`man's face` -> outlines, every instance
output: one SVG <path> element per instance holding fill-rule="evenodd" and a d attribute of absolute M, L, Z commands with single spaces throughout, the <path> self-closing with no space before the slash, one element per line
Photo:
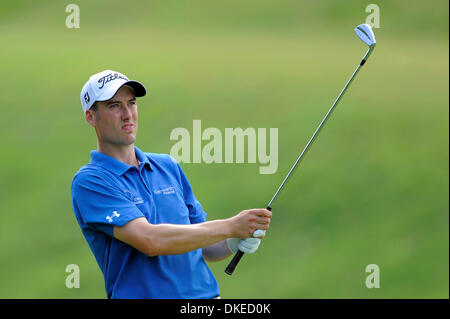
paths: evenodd
<path fill-rule="evenodd" d="M 86 111 L 86 119 L 95 129 L 100 143 L 107 144 L 111 146 L 126 146 L 134 143 L 136 138 L 137 130 L 137 124 L 138 116 L 136 100 L 133 90 L 124 84 L 110 100 L 97 102 L 97 111 L 90 110 Z"/>

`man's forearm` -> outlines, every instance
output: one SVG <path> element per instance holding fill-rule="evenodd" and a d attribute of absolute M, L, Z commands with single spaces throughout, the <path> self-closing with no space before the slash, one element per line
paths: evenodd
<path fill-rule="evenodd" d="M 230 218 L 189 225 L 167 224 L 150 224 L 145 217 L 140 217 L 130 221 L 122 226 L 114 226 L 114 237 L 144 253 L 144 254 L 151 256 L 181 254 L 201 248 L 207 247 L 220 242 L 228 238 L 245 238 L 252 237 L 255 229 L 268 230 L 271 216 L 271 211 L 263 209 L 251 209 L 243 211 L 236 215 Z M 212 254 L 214 260 L 225 258 L 228 253 L 226 248 L 223 244 L 218 246 L 223 248 Z"/>
<path fill-rule="evenodd" d="M 228 224 L 230 220 L 215 220 L 198 224 L 186 225 L 164 224 L 153 225 L 149 231 L 150 242 L 153 247 L 152 255 L 165 255 L 180 254 L 184 253 L 215 244 L 224 240 L 226 246 L 226 238 L 231 236 L 230 228 Z"/>
<path fill-rule="evenodd" d="M 207 262 L 216 262 L 224 259 L 230 256 L 232 253 L 229 248 L 227 243 L 227 239 L 226 239 L 219 242 L 209 246 L 203 248 L 203 256 Z"/>

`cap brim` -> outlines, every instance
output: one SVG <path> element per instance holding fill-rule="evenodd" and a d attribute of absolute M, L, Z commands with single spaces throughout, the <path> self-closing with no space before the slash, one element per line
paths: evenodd
<path fill-rule="evenodd" d="M 136 81 L 128 81 L 121 85 L 127 85 L 133 88 L 134 92 L 136 97 L 142 97 L 146 95 L 146 90 L 145 88 L 140 82 Z"/>
<path fill-rule="evenodd" d="M 127 81 L 125 82 L 117 85 L 117 87 L 112 87 L 108 90 L 103 93 L 97 100 L 98 101 L 106 101 L 112 98 L 122 86 L 126 85 L 132 88 L 136 97 L 141 97 L 146 95 L 146 90 L 145 88 L 140 82 L 136 81 Z"/>

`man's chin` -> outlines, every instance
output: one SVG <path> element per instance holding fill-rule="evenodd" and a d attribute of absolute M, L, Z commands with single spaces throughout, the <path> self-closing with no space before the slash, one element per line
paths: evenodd
<path fill-rule="evenodd" d="M 126 143 L 127 145 L 131 145 L 135 143 L 136 138 L 134 137 L 131 139 L 127 139 Z"/>
<path fill-rule="evenodd" d="M 124 143 L 128 145 L 133 144 L 135 142 L 136 138 L 136 134 L 134 133 L 128 133 L 130 134 L 126 134 L 123 138 Z"/>
<path fill-rule="evenodd" d="M 134 144 L 136 139 L 135 136 L 128 136 L 120 140 L 117 144 L 124 146 L 134 145 L 132 144 Z"/>

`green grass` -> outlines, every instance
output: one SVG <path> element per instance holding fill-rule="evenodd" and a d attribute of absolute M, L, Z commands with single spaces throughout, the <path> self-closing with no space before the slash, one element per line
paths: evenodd
<path fill-rule="evenodd" d="M 168 139 L 172 129 L 182 126 L 192 131 L 192 120 L 201 119 L 203 128 L 218 127 L 223 133 L 226 127 L 279 128 L 279 170 L 274 175 L 258 175 L 259 164 L 181 164 L 210 219 L 224 218 L 248 208 L 265 206 L 367 49 L 353 34 L 352 28 L 365 20 L 364 3 L 353 1 L 336 3 L 328 1 L 281 2 L 261 1 L 249 3 L 232 0 L 223 6 L 206 1 L 178 1 L 171 3 L 137 1 L 123 8 L 120 3 L 79 1 L 82 17 L 80 30 L 66 30 L 64 6 L 58 1 L 25 2 L 0 6 L 1 68 L 2 151 L 0 176 L 2 221 L 0 225 L 0 298 L 105 298 L 103 277 L 75 220 L 70 200 L 70 184 L 75 171 L 89 161 L 89 150 L 97 148 L 94 132 L 84 120 L 79 100 L 80 88 L 91 74 L 107 68 L 120 71 L 143 82 L 150 93 L 140 101 L 138 146 L 145 151 L 167 153 L 174 143 Z M 379 3 L 381 13 L 381 29 L 375 30 L 378 45 L 296 173 L 273 207 L 274 215 L 270 230 L 257 253 L 244 258 L 232 278 L 223 273 L 228 260 L 211 265 L 224 298 L 448 298 L 449 223 L 448 136 L 448 3 L 444 1 L 425 2 L 383 1 Z M 380 265 L 381 289 L 366 289 L 364 268 L 371 263 Z M 65 267 L 73 262 L 81 267 L 81 289 L 67 289 Z"/>

